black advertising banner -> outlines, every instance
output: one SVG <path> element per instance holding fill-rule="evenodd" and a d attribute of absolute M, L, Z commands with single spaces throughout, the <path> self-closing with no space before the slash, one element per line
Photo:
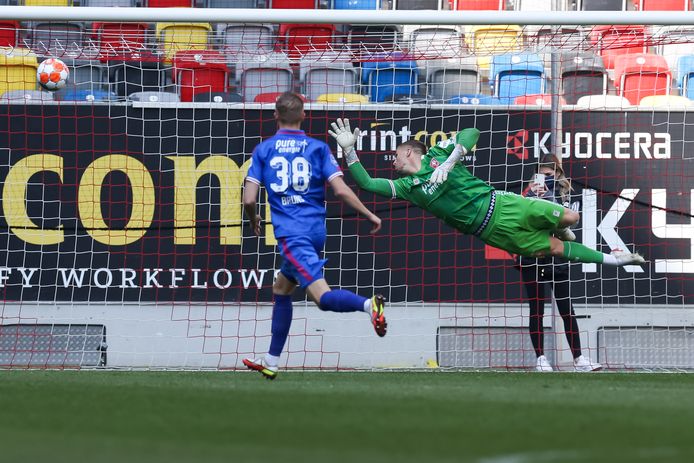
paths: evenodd
<path fill-rule="evenodd" d="M 241 187 L 253 147 L 276 130 L 271 110 L 105 106 L 29 105 L 0 107 L 0 179 L 2 183 L 0 290 L 5 301 L 75 301 L 212 302 L 269 301 L 273 272 L 280 267 L 269 225 L 260 239 L 242 226 Z M 612 249 L 636 249 L 649 259 L 647 266 L 622 269 L 572 264 L 572 295 L 578 303 L 694 303 L 694 231 L 691 193 L 694 188 L 694 134 L 686 130 L 693 122 L 691 114 L 667 112 L 576 112 L 563 113 L 564 163 L 583 211 L 577 239 L 608 253 Z M 367 224 L 328 194 L 327 282 L 368 294 L 374 290 L 384 292 L 392 302 L 518 302 L 522 295 L 517 272 L 508 256 L 450 228 L 414 206 L 359 192 L 361 198 L 385 220 L 381 233 L 370 237 Z M 500 189 L 521 193 L 532 173 L 538 157 L 550 150 L 550 113 L 530 111 L 401 108 L 382 110 L 310 111 L 304 127 L 309 135 L 328 142 L 327 127 L 336 117 L 347 117 L 363 131 L 358 146 L 363 164 L 373 176 L 393 177 L 392 156 L 396 143 L 414 137 L 431 146 L 461 128 L 477 126 L 482 132 L 477 151 L 465 161 L 475 174 Z"/>

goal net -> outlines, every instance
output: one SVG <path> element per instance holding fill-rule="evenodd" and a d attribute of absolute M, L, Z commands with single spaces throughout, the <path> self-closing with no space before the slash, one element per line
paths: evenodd
<path fill-rule="evenodd" d="M 0 217 L 0 365 L 4 367 L 238 369 L 243 358 L 263 354 L 269 346 L 272 308 L 271 285 L 281 263 L 263 190 L 259 207 L 265 220 L 262 237 L 255 238 L 242 216 L 241 188 L 254 146 L 275 133 L 274 100 L 283 91 L 294 90 L 306 97 L 305 133 L 330 144 L 343 168 L 342 155 L 326 132 L 331 122 L 343 116 L 362 131 L 356 149 L 371 176 L 392 178 L 395 145 L 412 138 L 433 146 L 465 127 L 482 131 L 477 150 L 462 159 L 469 170 L 498 189 L 524 195 L 541 159 L 554 152 L 572 186 L 567 203 L 582 214 L 575 232 L 578 242 L 607 253 L 616 250 L 643 253 L 648 263 L 619 269 L 592 264 L 528 265 L 534 275 L 524 283 L 514 257 L 457 231 L 413 205 L 358 191 L 360 198 L 385 221 L 382 232 L 371 236 L 366 222 L 328 193 L 325 279 L 330 285 L 366 296 L 382 292 L 387 298 L 388 336 L 377 339 L 365 315 L 323 313 L 299 291 L 294 296 L 294 321 L 280 366 L 298 369 L 472 368 L 533 369 L 538 353 L 528 332 L 543 329 L 544 354 L 555 369 L 572 369 L 577 347 L 566 332 L 578 331 L 582 354 L 610 369 L 689 369 L 694 367 L 694 135 L 693 123 L 694 25 L 484 25 L 479 16 L 450 12 L 459 24 L 469 18 L 473 25 L 409 25 L 428 13 L 412 12 L 409 18 L 381 11 L 381 25 L 346 23 L 329 11 L 310 12 L 311 25 L 273 19 L 273 10 L 256 10 L 252 22 L 236 23 L 212 9 L 188 22 L 165 22 L 143 7 L 140 19 L 117 23 L 101 10 L 89 21 L 76 21 L 68 12 L 58 21 L 0 21 L 0 171 L 2 210 Z M 36 79 L 37 66 L 48 57 L 64 60 L 71 72 L 65 88 L 52 93 L 42 90 Z M 560 314 L 571 302 L 577 322 L 566 327 Z M 357 188 L 345 167 L 345 181 Z"/>

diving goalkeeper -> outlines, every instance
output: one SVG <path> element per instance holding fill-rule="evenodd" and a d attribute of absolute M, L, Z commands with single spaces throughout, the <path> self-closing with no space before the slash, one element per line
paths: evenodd
<path fill-rule="evenodd" d="M 569 227 L 577 223 L 580 217 L 577 212 L 552 202 L 527 198 L 513 193 L 496 190 L 482 180 L 472 175 L 460 161 L 463 156 L 475 149 L 480 133 L 476 128 L 465 129 L 457 133 L 454 140 L 443 142 L 427 151 L 426 145 L 414 139 L 397 145 L 394 169 L 403 177 L 396 180 L 370 177 L 360 162 L 354 147 L 360 129 L 350 130 L 349 119 L 338 119 L 329 131 L 343 150 L 348 167 L 357 184 L 363 189 L 389 198 L 406 200 L 428 211 L 462 233 L 474 235 L 489 245 L 526 257 L 558 256 L 573 261 L 617 266 L 645 263 L 643 257 L 634 253 L 615 252 L 607 255 L 575 242 L 575 236 Z"/>

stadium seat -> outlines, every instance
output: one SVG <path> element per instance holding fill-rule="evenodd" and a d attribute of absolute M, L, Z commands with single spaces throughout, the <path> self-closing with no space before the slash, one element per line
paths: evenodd
<path fill-rule="evenodd" d="M 29 23 L 30 32 L 26 41 L 28 46 L 39 56 L 44 56 L 57 58 L 70 57 L 75 58 L 83 55 L 84 43 L 83 45 L 84 32 L 82 24 L 78 23 L 58 22 Z"/>
<path fill-rule="evenodd" d="M 205 8 L 266 8 L 267 6 L 265 0 L 204 0 L 203 4 Z"/>
<path fill-rule="evenodd" d="M 279 45 L 282 51 L 288 54 L 290 60 L 298 60 L 305 54 L 318 51 L 323 51 L 332 49 L 335 35 L 335 24 L 280 24 L 278 32 Z"/>
<path fill-rule="evenodd" d="M 680 94 L 694 101 L 694 55 L 681 56 L 677 64 L 677 85 L 680 91 Z"/>
<path fill-rule="evenodd" d="M 131 94 L 147 91 L 175 91 L 170 78 L 167 74 L 167 67 L 158 62 L 158 55 L 151 54 L 137 54 L 133 55 L 126 60 L 118 61 L 113 61 L 109 63 L 109 77 L 110 89 L 120 97 L 126 97 Z"/>
<path fill-rule="evenodd" d="M 73 88 L 67 88 L 55 93 L 57 93 L 57 99 L 64 101 L 80 101 L 103 102 L 110 102 L 117 99 L 117 95 L 107 90 L 98 90 L 100 89 L 89 90 Z"/>
<path fill-rule="evenodd" d="M 469 48 L 477 57 L 477 62 L 480 69 L 489 69 L 490 60 L 491 55 L 514 52 L 521 50 L 523 43 L 523 35 L 521 27 L 514 25 L 485 25 L 483 26 L 472 26 L 466 33 L 465 38 Z"/>
<path fill-rule="evenodd" d="M 492 94 L 503 103 L 511 104 L 519 96 L 544 93 L 545 85 L 545 78 L 543 62 L 539 55 L 531 54 L 512 54 L 493 55 L 490 70 L 490 85 L 492 89 Z"/>
<path fill-rule="evenodd" d="M 155 8 L 178 7 L 192 7 L 194 4 L 194 0 L 145 0 L 147 7 Z"/>
<path fill-rule="evenodd" d="M 94 38 L 98 44 L 99 52 L 99 58 L 104 61 L 110 59 L 130 55 L 146 50 L 146 39 L 149 28 L 148 24 L 144 23 L 118 23 L 96 22 L 91 26 L 95 32 Z"/>
<path fill-rule="evenodd" d="M 108 82 L 108 73 L 107 69 L 102 63 L 97 60 L 65 59 L 63 60 L 70 70 L 70 76 L 67 82 L 66 87 L 61 93 L 65 90 L 82 90 L 89 91 L 104 90 Z"/>
<path fill-rule="evenodd" d="M 554 0 L 516 0 L 516 10 L 521 11 L 537 11 L 541 12 L 546 11 L 552 11 L 552 4 Z"/>
<path fill-rule="evenodd" d="M 54 92 L 49 92 L 37 90 L 11 90 L 0 94 L 0 101 L 5 104 L 10 103 L 35 101 L 39 102 L 46 101 L 54 101 Z"/>
<path fill-rule="evenodd" d="M 289 58 L 286 54 L 277 52 L 264 55 L 248 55 L 241 58 L 237 66 L 237 73 L 240 77 L 241 94 L 244 102 L 253 102 L 256 95 L 263 93 L 267 93 L 291 91 L 293 88 L 293 72 L 290 66 Z"/>
<path fill-rule="evenodd" d="M 12 49 L 0 49 L 0 94 L 15 90 L 36 90 L 38 87 L 36 75 L 38 64 L 36 55 L 30 49 L 17 48 Z"/>
<path fill-rule="evenodd" d="M 655 52 L 660 55 L 664 56 L 671 70 L 676 70 L 678 60 L 681 56 L 685 56 L 692 53 L 692 43 L 694 43 L 694 26 L 659 26 L 653 28 L 653 39 L 652 41 L 655 45 Z"/>
<path fill-rule="evenodd" d="M 0 47 L 14 47 L 17 45 L 18 31 L 20 25 L 18 21 L 4 20 L 0 20 Z"/>
<path fill-rule="evenodd" d="M 359 94 L 339 93 L 335 93 L 333 94 L 323 94 L 318 96 L 315 101 L 319 103 L 344 103 L 348 104 L 353 103 L 357 103 L 366 104 L 370 102 L 367 96 Z"/>
<path fill-rule="evenodd" d="M 217 34 L 221 37 L 222 42 L 219 48 L 224 54 L 232 56 L 247 53 L 269 53 L 273 51 L 275 47 L 275 37 L 273 26 L 268 24 L 227 23 L 221 23 L 216 25 Z"/>
<path fill-rule="evenodd" d="M 393 25 L 351 25 L 348 31 L 347 40 L 348 46 L 353 56 L 353 60 L 360 61 L 366 59 L 371 55 L 375 53 L 386 53 L 398 49 L 401 33 L 401 27 Z"/>
<path fill-rule="evenodd" d="M 161 22 L 156 24 L 156 35 L 158 39 L 160 49 L 164 56 L 163 61 L 169 63 L 173 58 L 176 53 L 182 50 L 203 50 L 208 48 L 208 37 L 211 30 L 210 24 L 206 23 L 181 23 Z"/>
<path fill-rule="evenodd" d="M 683 96 L 671 95 L 655 95 L 653 96 L 647 96 L 641 99 L 639 103 L 639 107 L 650 107 L 674 109 L 688 109 L 694 106 L 694 102 L 691 100 Z"/>
<path fill-rule="evenodd" d="M 628 54 L 632 54 L 645 53 L 647 40 L 646 33 L 646 27 L 639 25 L 605 25 L 603 26 L 595 26 L 591 29 L 590 36 L 590 40 L 594 47 L 598 49 L 606 68 L 609 69 L 614 69 L 614 61 L 617 56 Z"/>
<path fill-rule="evenodd" d="M 594 95 L 584 96 L 578 99 L 576 106 L 580 108 L 593 109 L 621 109 L 631 107 L 631 103 L 626 98 L 616 95 L 609 95 L 601 94 L 599 95 Z"/>
<path fill-rule="evenodd" d="M 690 0 L 636 0 L 635 3 L 638 10 L 645 11 L 690 11 Z"/>
<path fill-rule="evenodd" d="M 416 62 L 404 59 L 404 55 L 392 54 L 384 58 L 382 57 L 374 56 L 372 60 L 362 63 L 362 73 L 361 78 L 362 84 L 367 85 L 371 102 L 382 102 L 387 100 L 391 100 L 395 96 L 410 96 L 418 94 L 418 70 Z"/>
<path fill-rule="evenodd" d="M 587 11 L 621 11 L 626 10 L 627 0 L 579 0 L 578 10 Z"/>
<path fill-rule="evenodd" d="M 144 92 L 138 92 L 128 95 L 128 100 L 132 101 L 147 102 L 168 102 L 168 103 L 180 101 L 179 96 L 175 93 L 170 92 L 152 91 L 146 91 Z"/>
<path fill-rule="evenodd" d="M 262 93 L 255 96 L 253 102 L 260 103 L 275 103 L 276 101 L 284 92 L 271 92 L 267 93 Z M 307 102 L 307 98 L 303 95 L 299 94 L 298 95 L 303 102 Z"/>
<path fill-rule="evenodd" d="M 580 97 L 588 95 L 607 94 L 608 76 L 601 57 L 597 55 L 589 53 L 570 53 L 562 55 L 560 64 L 561 70 L 562 95 L 568 104 L 576 104 Z"/>
<path fill-rule="evenodd" d="M 224 55 L 212 50 L 183 50 L 175 54 L 173 62 L 174 67 L 172 77 L 177 86 L 181 102 L 192 102 L 195 94 L 199 93 L 220 92 L 225 93 L 228 89 L 229 72 Z"/>
<path fill-rule="evenodd" d="M 23 2 L 24 6 L 61 6 L 65 7 L 72 6 L 72 0 L 24 0 Z"/>
<path fill-rule="evenodd" d="M 461 28 L 453 26 L 404 26 L 403 31 L 403 42 L 407 44 L 408 49 L 411 55 L 416 59 L 434 59 L 451 58 L 461 55 L 462 48 L 464 48 L 463 33 Z"/>
<path fill-rule="evenodd" d="M 462 58 L 443 60 L 437 60 L 427 63 L 427 72 L 428 94 L 430 99 L 434 101 L 447 101 L 457 95 L 466 94 L 475 94 L 480 93 L 481 79 L 478 71 L 476 59 L 473 57 L 464 57 Z"/>
<path fill-rule="evenodd" d="M 143 2 L 146 0 L 80 0 L 80 5 L 86 7 L 139 7 L 143 6 Z"/>
<path fill-rule="evenodd" d="M 337 10 L 374 10 L 379 9 L 380 5 L 380 0 L 334 0 L 333 4 L 333 8 Z"/>
<path fill-rule="evenodd" d="M 475 105 L 497 105 L 504 104 L 497 98 L 489 95 L 479 94 L 461 94 L 463 95 L 458 95 L 448 100 L 448 104 Z"/>
<path fill-rule="evenodd" d="M 440 10 L 440 0 L 394 0 L 394 10 Z"/>
<path fill-rule="evenodd" d="M 627 98 L 634 105 L 638 104 L 643 97 L 654 95 L 669 95 L 672 75 L 663 56 L 651 54 L 629 54 L 616 57 L 615 62 L 615 75 L 614 80 L 620 96 Z"/>
<path fill-rule="evenodd" d="M 349 60 L 349 55 L 332 52 L 325 52 L 321 53 L 313 53 L 305 55 L 300 64 L 300 80 L 302 84 L 302 90 L 310 102 L 315 100 L 319 95 L 337 93 L 358 93 L 358 80 L 357 71 Z"/>
<path fill-rule="evenodd" d="M 497 11 L 504 10 L 506 6 L 505 0 L 448 0 L 451 10 L 488 10 Z"/>
<path fill-rule="evenodd" d="M 514 105 L 525 105 L 552 106 L 552 94 L 534 94 L 532 95 L 525 95 L 516 97 L 513 102 Z M 567 103 L 561 96 L 559 99 L 559 104 L 563 106 Z"/>
<path fill-rule="evenodd" d="M 242 96 L 237 93 L 215 92 L 206 92 L 204 93 L 198 93 L 193 96 L 193 101 L 196 102 L 218 103 L 227 102 L 242 102 Z"/>
<path fill-rule="evenodd" d="M 318 0 L 270 0 L 270 8 L 275 9 L 316 9 L 318 5 Z"/>

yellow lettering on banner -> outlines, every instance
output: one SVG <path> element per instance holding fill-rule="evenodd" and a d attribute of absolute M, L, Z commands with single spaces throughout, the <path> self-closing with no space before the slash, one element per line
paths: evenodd
<path fill-rule="evenodd" d="M 29 218 L 26 206 L 26 199 L 27 185 L 30 178 L 37 173 L 45 171 L 57 173 L 62 183 L 63 177 L 63 161 L 61 157 L 50 154 L 35 154 L 22 159 L 10 169 L 5 180 L 3 190 L 3 204 L 5 211 L 5 218 L 12 232 L 25 242 L 38 245 L 51 245 L 60 243 L 65 239 L 61 224 L 56 230 L 39 229 Z"/>
<path fill-rule="evenodd" d="M 156 199 L 154 185 L 150 174 L 145 166 L 136 159 L 125 155 L 111 154 L 97 159 L 86 168 L 80 181 L 78 196 L 78 210 L 84 227 L 94 240 L 107 245 L 127 245 L 142 238 L 151 224 L 153 219 Z M 101 192 L 105 178 L 111 171 L 119 171 L 124 173 L 129 179 L 132 191 L 132 209 L 130 218 L 124 230 L 109 230 L 103 218 L 101 207 Z"/>
<path fill-rule="evenodd" d="M 419 131 L 414 135 L 414 139 L 418 141 L 425 143 L 426 140 L 423 141 L 422 138 L 427 138 L 425 137 L 429 134 L 428 133 L 427 131 Z"/>
<path fill-rule="evenodd" d="M 230 158 L 224 155 L 212 155 L 201 162 L 196 167 L 196 159 L 192 156 L 167 156 L 174 164 L 175 177 L 174 181 L 175 191 L 175 203 L 174 222 L 175 228 L 174 243 L 192 245 L 196 240 L 196 188 L 199 181 L 204 175 L 215 175 L 220 182 L 220 245 L 240 245 L 242 236 L 242 221 L 241 191 L 244 178 L 250 166 L 250 159 L 240 167 Z"/>
<path fill-rule="evenodd" d="M 442 131 L 436 131 L 431 134 L 431 139 L 429 147 L 431 147 L 436 146 L 439 141 L 448 139 L 448 137 L 446 133 Z"/>

